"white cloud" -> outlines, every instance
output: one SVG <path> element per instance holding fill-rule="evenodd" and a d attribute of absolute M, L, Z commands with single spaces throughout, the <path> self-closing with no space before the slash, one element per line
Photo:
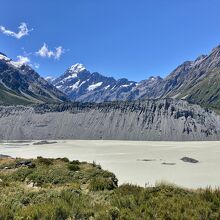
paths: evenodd
<path fill-rule="evenodd" d="M 50 59 L 51 55 L 52 57 L 54 53 L 52 52 L 54 51 L 50 51 L 45 43 L 44 44 L 41 48 L 40 48 L 38 52 L 36 52 L 36 54 L 42 57 L 49 57 Z"/>
<path fill-rule="evenodd" d="M 53 57 L 55 59 L 59 60 L 61 56 L 64 52 L 64 49 L 60 46 L 54 49 L 56 50 L 53 51 L 48 49 L 48 47 L 45 42 L 42 47 L 37 51 L 39 52 L 36 52 L 37 55 L 45 58 L 49 58 Z"/>
<path fill-rule="evenodd" d="M 12 64 L 16 67 L 20 68 L 22 65 L 27 65 L 33 68 L 33 67 L 37 69 L 39 69 L 40 65 L 41 64 L 35 63 L 32 64 L 30 59 L 28 58 L 30 57 L 24 56 L 19 55 L 18 57 L 17 55 L 17 61 L 11 61 L 11 65 Z"/>
<path fill-rule="evenodd" d="M 6 35 L 9 36 L 16 37 L 14 38 L 20 39 L 25 36 L 30 34 L 28 33 L 34 29 L 28 29 L 27 24 L 23 22 L 22 22 L 18 28 L 20 30 L 17 33 L 7 29 L 3 26 L 0 26 L 0 32 L 1 32 Z"/>
<path fill-rule="evenodd" d="M 57 47 L 54 55 L 56 55 L 54 57 L 56 58 L 54 59 L 59 59 L 64 52 L 63 48 L 60 46 L 58 47 Z"/>
<path fill-rule="evenodd" d="M 16 62 L 22 65 L 25 64 L 29 64 L 30 63 L 30 59 L 28 57 L 22 56 L 18 55 L 20 56 L 17 56 L 18 60 Z"/>
<path fill-rule="evenodd" d="M 18 58 L 17 61 L 10 61 L 10 63 L 16 67 L 18 67 L 18 68 L 22 66 L 23 65 L 32 65 L 30 63 L 30 59 L 27 57 L 19 55 L 19 56 L 16 57 Z"/>

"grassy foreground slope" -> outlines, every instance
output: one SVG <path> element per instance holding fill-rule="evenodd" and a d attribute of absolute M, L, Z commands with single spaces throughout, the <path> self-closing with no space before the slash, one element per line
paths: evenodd
<path fill-rule="evenodd" d="M 174 186 L 162 185 L 162 184 L 155 187 L 143 188 L 127 184 L 118 187 L 115 175 L 107 171 L 102 170 L 99 165 L 86 163 L 87 162 L 70 161 L 66 158 L 48 159 L 40 157 L 34 160 L 28 160 L 5 158 L 0 160 L 0 219 L 55 219 L 59 220 L 66 219 L 110 220 L 123 219 L 123 220 L 152 219 L 220 219 L 220 190 L 209 190 L 211 189 L 193 191 L 182 189 Z"/>

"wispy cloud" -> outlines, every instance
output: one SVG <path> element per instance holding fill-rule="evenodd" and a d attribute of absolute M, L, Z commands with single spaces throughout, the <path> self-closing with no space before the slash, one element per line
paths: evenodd
<path fill-rule="evenodd" d="M 39 56 L 40 56 L 44 58 L 50 58 L 54 57 L 52 58 L 59 60 L 61 56 L 64 52 L 64 49 L 60 46 L 56 48 L 55 49 L 54 51 L 50 50 L 49 49 L 47 45 L 46 44 L 45 42 L 42 47 L 35 53 Z"/>
<path fill-rule="evenodd" d="M 23 22 L 19 25 L 18 29 L 20 30 L 17 33 L 13 31 L 7 29 L 3 26 L 0 26 L 0 32 L 1 32 L 6 35 L 9 36 L 16 37 L 14 38 L 20 39 L 25 36 L 29 35 L 29 32 L 33 30 L 34 29 L 28 29 L 27 24 L 24 22 Z"/>

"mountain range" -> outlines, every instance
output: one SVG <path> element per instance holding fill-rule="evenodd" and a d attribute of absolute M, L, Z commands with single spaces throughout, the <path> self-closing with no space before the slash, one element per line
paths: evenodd
<path fill-rule="evenodd" d="M 15 62 L 2 53 L 0 53 L 0 104 L 21 104 L 42 103 L 46 102 L 51 103 L 55 103 L 64 101 L 68 100 L 65 94 L 49 83 L 43 78 L 35 71 L 29 66 L 21 63 Z"/>
<path fill-rule="evenodd" d="M 131 81 L 125 78 L 116 80 L 112 77 L 108 77 L 96 72 L 92 73 L 81 64 L 74 64 L 56 79 L 48 78 L 44 79 L 29 65 L 13 61 L 4 54 L 0 52 L 0 138 L 17 140 L 28 139 L 102 139 L 147 140 L 220 140 L 220 116 L 213 111 L 202 106 L 220 109 L 220 45 L 212 50 L 210 54 L 200 56 L 194 61 L 187 61 L 180 65 L 166 77 L 153 76 L 139 82 Z"/>
<path fill-rule="evenodd" d="M 198 104 L 202 106 L 220 109 L 220 45 L 212 50 L 209 55 L 202 55 L 193 61 L 187 61 L 180 65 L 165 78 L 158 76 L 152 76 L 145 80 L 139 82 L 131 81 L 125 78 L 116 80 L 112 77 L 108 77 L 96 72 L 91 72 L 83 65 L 78 63 L 71 66 L 59 77 L 55 79 L 49 78 L 43 79 L 31 66 L 15 62 L 2 53 L 0 53 L 0 104 L 22 104 L 45 103 L 56 103 L 70 101 L 90 102 L 119 101 L 128 101 L 140 99 L 144 100 L 149 99 L 161 99 L 168 98 L 185 100 L 191 103 Z"/>
<path fill-rule="evenodd" d="M 72 101 L 91 102 L 97 102 L 121 100 L 153 99 L 169 98 L 187 100 L 187 101 L 205 106 L 216 108 L 220 108 L 220 45 L 219 47 L 214 48 L 209 55 L 202 55 L 193 61 L 187 61 L 180 65 L 166 77 L 163 79 L 159 76 L 153 76 L 148 79 L 137 82 L 131 81 L 125 78 L 117 80 L 112 77 L 108 77 L 96 72 L 92 73 L 86 69 L 84 65 L 80 64 L 74 64 L 69 68 L 59 77 L 53 80 L 49 79 L 50 83 L 67 95 Z"/>

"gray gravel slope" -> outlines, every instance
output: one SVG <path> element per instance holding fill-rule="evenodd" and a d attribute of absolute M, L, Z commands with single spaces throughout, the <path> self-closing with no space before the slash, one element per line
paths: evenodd
<path fill-rule="evenodd" d="M 55 105 L 41 105 L 29 107 L 19 106 L 0 107 L 0 139 L 5 140 L 50 139 L 98 139 L 121 140 L 166 140 L 172 141 L 195 140 L 220 140 L 220 117 L 210 110 L 204 109 L 197 105 L 191 105 L 184 101 L 178 101 L 166 99 L 164 100 L 153 100 L 126 102 L 115 102 L 95 104 L 82 104 L 78 103 L 66 105 L 65 104 Z"/>

